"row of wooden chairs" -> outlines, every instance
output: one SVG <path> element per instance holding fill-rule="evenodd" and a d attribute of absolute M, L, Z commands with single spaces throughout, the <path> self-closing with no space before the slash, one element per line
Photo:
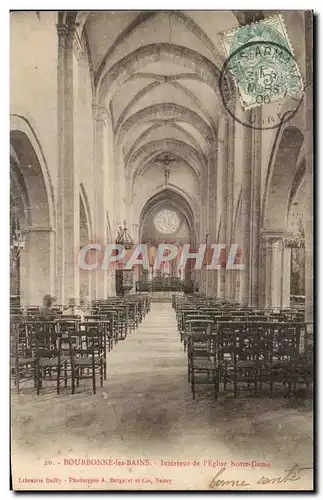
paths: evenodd
<path fill-rule="evenodd" d="M 236 304 L 214 301 L 212 306 L 200 296 L 181 297 L 173 296 L 172 303 L 176 313 L 180 336 L 188 357 L 188 379 L 191 384 L 192 393 L 195 400 L 197 379 L 201 376 L 213 385 L 214 395 L 217 399 L 220 389 L 225 393 L 230 389 L 236 398 L 239 385 L 256 393 L 261 391 L 264 384 L 268 384 L 271 397 L 276 383 L 288 388 L 288 394 L 295 394 L 297 381 L 305 385 L 307 394 L 312 381 L 312 346 L 306 331 L 305 324 L 299 317 L 290 315 L 286 311 L 268 310 L 258 310 L 251 308 L 241 308 Z"/>
<path fill-rule="evenodd" d="M 92 313 L 85 316 L 83 323 L 79 316 L 64 316 L 59 314 L 49 322 L 40 318 L 39 313 L 11 315 L 11 373 L 18 393 L 21 382 L 33 380 L 38 395 L 45 380 L 55 380 L 58 394 L 63 380 L 65 388 L 70 377 L 71 387 L 73 394 L 81 379 L 91 378 L 93 391 L 96 392 L 96 377 L 100 376 L 100 387 L 107 376 L 107 352 L 111 351 L 120 339 L 126 338 L 129 324 L 130 330 L 134 330 L 150 310 L 150 296 L 139 294 L 131 300 L 108 300 L 93 304 Z"/>
<path fill-rule="evenodd" d="M 43 386 L 43 380 L 56 380 L 57 394 L 59 394 L 62 378 L 64 379 L 64 386 L 67 387 L 68 375 L 70 375 L 72 393 L 75 393 L 75 385 L 79 385 L 80 380 L 86 378 L 92 378 L 93 393 L 96 393 L 96 376 L 100 374 L 100 386 L 106 377 L 106 360 L 108 332 L 111 324 L 107 321 L 89 321 L 81 323 L 79 320 L 70 320 L 18 322 L 14 321 L 11 326 L 12 331 L 11 344 L 11 369 L 15 379 L 15 385 L 19 393 L 20 382 L 33 379 L 38 396 Z"/>

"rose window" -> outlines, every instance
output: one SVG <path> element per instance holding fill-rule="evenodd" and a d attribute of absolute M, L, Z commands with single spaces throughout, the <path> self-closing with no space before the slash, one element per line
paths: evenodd
<path fill-rule="evenodd" d="M 155 216 L 154 223 L 155 226 L 158 231 L 165 234 L 174 233 L 178 229 L 180 221 L 178 216 L 176 212 L 169 210 L 164 209 Z"/>

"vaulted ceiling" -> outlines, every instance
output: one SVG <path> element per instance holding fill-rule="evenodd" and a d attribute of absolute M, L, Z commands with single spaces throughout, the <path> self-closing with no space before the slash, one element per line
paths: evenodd
<path fill-rule="evenodd" d="M 83 12 L 78 14 L 77 21 L 79 32 L 85 38 L 91 62 L 97 101 L 107 107 L 112 115 L 116 146 L 119 150 L 126 169 L 131 169 L 133 177 L 139 169 L 143 172 L 147 165 L 155 168 L 154 158 L 162 153 L 169 153 L 186 162 L 197 174 L 205 166 L 210 144 L 216 135 L 218 116 L 222 109 L 218 86 L 219 73 L 224 59 L 220 44 L 219 33 L 238 26 L 238 20 L 233 12 L 165 11 L 114 11 L 110 12 Z"/>

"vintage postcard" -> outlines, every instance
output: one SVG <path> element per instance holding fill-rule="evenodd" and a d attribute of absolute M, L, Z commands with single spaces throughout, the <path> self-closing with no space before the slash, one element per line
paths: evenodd
<path fill-rule="evenodd" d="M 10 11 L 10 383 L 11 405 L 11 478 L 14 491 L 128 491 L 312 491 L 314 487 L 313 371 L 313 14 L 310 10 L 268 11 L 225 10 L 203 11 Z"/>

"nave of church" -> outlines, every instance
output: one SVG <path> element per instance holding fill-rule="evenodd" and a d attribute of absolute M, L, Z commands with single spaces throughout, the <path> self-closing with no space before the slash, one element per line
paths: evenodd
<path fill-rule="evenodd" d="M 213 474 L 207 460 L 268 462 L 272 477 L 297 464 L 306 469 L 312 465 L 313 322 L 313 185 L 312 18 L 310 11 L 15 11 L 10 14 L 10 307 L 10 374 L 12 406 L 13 455 L 30 457 L 30 466 L 42 472 L 44 455 L 51 461 L 103 456 L 152 459 L 157 474 L 171 481 L 156 488 L 208 489 Z M 264 62 L 274 46 L 273 67 L 279 72 L 288 58 L 303 83 L 296 95 L 285 92 L 282 98 L 247 108 L 227 63 L 233 56 L 256 46 Z M 188 478 L 192 469 L 159 471 L 157 461 L 170 460 L 206 461 L 193 482 Z M 240 33 L 229 54 L 224 49 L 226 40 L 232 41 L 232 34 Z M 125 477 L 122 468 L 115 470 L 116 477 Z M 303 470 L 306 489 L 310 481 Z M 139 474 L 151 476 L 148 468 Z"/>

